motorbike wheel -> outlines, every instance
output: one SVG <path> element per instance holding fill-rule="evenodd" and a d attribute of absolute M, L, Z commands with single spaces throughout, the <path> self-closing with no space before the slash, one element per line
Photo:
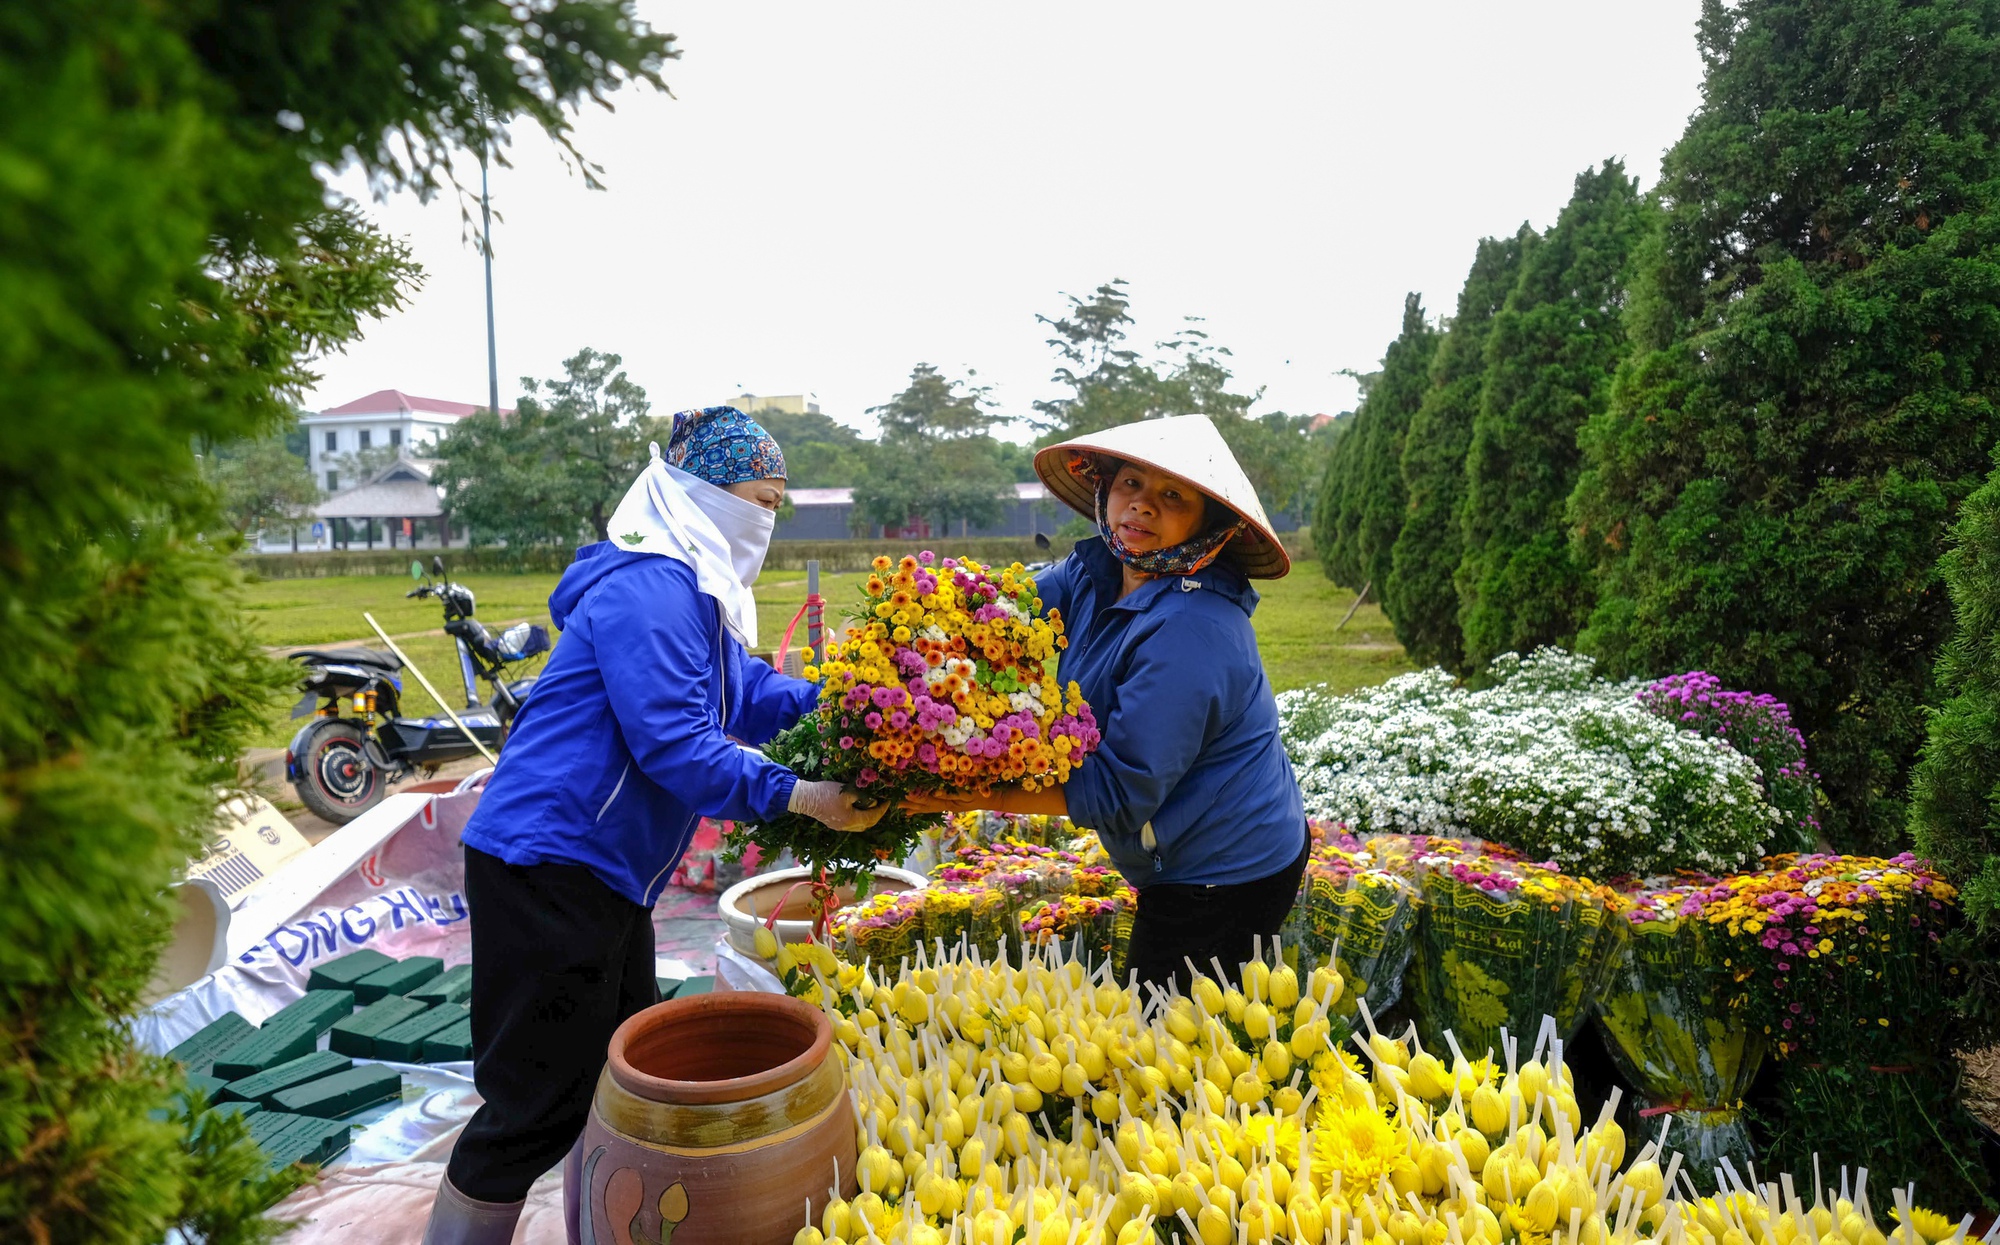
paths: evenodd
<path fill-rule="evenodd" d="M 381 801 L 388 785 L 382 772 L 370 762 L 364 750 L 365 734 L 352 723 L 333 720 L 312 733 L 296 760 L 301 777 L 293 786 L 302 803 L 315 815 L 338 826 L 352 821 Z"/>

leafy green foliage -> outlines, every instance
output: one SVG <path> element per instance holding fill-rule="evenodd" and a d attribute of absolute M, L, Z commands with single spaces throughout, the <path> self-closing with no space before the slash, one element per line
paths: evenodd
<path fill-rule="evenodd" d="M 1143 419 L 1188 414 L 1207 414 L 1220 430 L 1245 417 L 1259 395 L 1232 392 L 1228 349 L 1211 344 L 1198 316 L 1185 318 L 1182 329 L 1169 339 L 1156 343 L 1157 357 L 1149 361 L 1125 344 L 1132 319 L 1122 278 L 1099 286 L 1088 300 L 1069 295 L 1070 311 L 1059 319 L 1037 316 L 1056 332 L 1048 343 L 1057 350 L 1060 362 L 1051 378 L 1071 390 L 1066 397 L 1034 402 L 1043 445 Z"/>
<path fill-rule="evenodd" d="M 1760 1167 L 1797 1172 L 1808 1169 L 1816 1156 L 1866 1154 L 1870 1194 L 1914 1182 L 1922 1205 L 1990 1208 L 1995 1204 L 1982 1163 L 1979 1133 L 1961 1098 L 1959 1070 L 1950 1055 L 1919 1057 L 1914 1064 L 1871 1065 L 1856 1061 L 1785 1061 L 1752 1102 L 1750 1114 L 1758 1133 Z M 1898 1023 L 1918 1029 L 1914 1019 L 1900 1017 Z"/>
<path fill-rule="evenodd" d="M 585 348 L 564 362 L 566 377 L 542 382 L 523 377 L 524 395 L 512 415 L 483 411 L 459 420 L 434 451 L 443 460 L 436 477 L 445 492 L 447 511 L 481 537 L 506 539 L 510 544 L 573 543 L 579 538 L 606 540 L 609 517 L 648 459 L 648 437 L 664 442 L 672 426 L 654 427 L 646 417 L 650 406 L 644 390 L 618 369 L 622 357 Z"/>
<path fill-rule="evenodd" d="M 896 526 L 918 517 L 933 519 L 947 533 L 953 523 L 985 526 L 999 521 L 1012 497 L 1012 477 L 990 431 L 1004 420 L 989 408 L 986 387 L 966 387 L 924 362 L 913 369 L 908 386 L 886 404 L 870 409 L 880 420 L 881 439 L 869 454 L 869 473 L 854 493 L 855 513 L 869 521 Z"/>
<path fill-rule="evenodd" d="M 771 408 L 747 412 L 776 439 L 784 453 L 790 488 L 849 487 L 861 483 L 868 471 L 868 443 L 859 432 L 821 412 L 793 413 Z"/>
<path fill-rule="evenodd" d="M 1519 279 L 1487 333 L 1481 397 L 1465 462 L 1465 495 L 1462 504 L 1464 553 L 1456 575 L 1466 664 L 1480 669 L 1503 652 L 1527 652 L 1544 645 L 1570 646 L 1590 604 L 1586 572 L 1572 553 L 1564 512 L 1580 466 L 1575 433 L 1589 414 L 1604 407 L 1614 369 L 1628 346 L 1620 320 L 1633 249 L 1653 219 L 1619 161 L 1577 175 L 1572 196 L 1555 223 L 1523 258 Z"/>
<path fill-rule="evenodd" d="M 1309 514 L 1318 483 L 1317 472 L 1325 454 L 1311 432 L 1312 416 L 1273 412 L 1261 416 L 1215 421 L 1218 429 L 1270 515 L 1280 512 L 1303 516 Z"/>
<path fill-rule="evenodd" d="M 1707 69 L 1701 105 L 1662 167 L 1663 230 L 1640 248 L 1626 321 L 1638 347 L 1579 436 L 1585 462 L 1570 509 L 1597 601 L 1579 642 L 1621 674 L 1704 668 L 1732 685 L 1768 691 L 1790 704 L 1830 799 L 1826 831 L 1840 848 L 1879 846 L 1902 834 L 1904 774 L 1923 737 L 1922 702 L 1952 617 L 1937 571 L 1956 506 L 1983 481 L 1997 431 L 1994 397 L 2000 370 L 2000 0 L 1749 0 L 1731 7 L 1709 0 L 1698 33 Z"/>
<path fill-rule="evenodd" d="M 1954 544 L 1939 563 L 1955 609 L 1956 632 L 1940 656 L 1936 674 L 1943 702 L 1929 719 L 1928 738 L 1911 779 L 1910 829 L 1917 850 L 1961 888 L 1961 908 L 1977 926 L 2000 935 L 2000 458 L 1995 471 L 1963 504 L 1953 535 Z"/>
<path fill-rule="evenodd" d="M 218 0 L 198 7 L 56 0 L 0 7 L 0 387 L 18 412 L 0 443 L 0 611 L 12 640 L 9 695 L 0 704 L 0 1134 L 0 1225 L 25 1242 L 155 1242 L 176 1226 L 213 1245 L 269 1239 L 281 1227 L 252 1213 L 283 1184 L 241 1182 L 262 1161 L 230 1130 L 192 1136 L 187 1117 L 149 1118 L 171 1102 L 173 1072 L 132 1047 L 126 1031 L 170 923 L 165 886 L 201 843 L 218 787 L 236 782 L 235 759 L 289 673 L 262 653 L 240 621 L 234 571 L 205 535 L 225 525 L 191 448 L 281 434 L 316 356 L 355 337 L 366 319 L 393 308 L 416 275 L 404 247 L 376 234 L 350 204 L 330 205 L 315 167 L 358 160 L 385 185 L 426 185 L 452 144 L 524 112 L 561 137 L 567 108 L 634 76 L 655 80 L 668 46 L 615 3 L 557 3 L 535 11 L 445 0 L 376 0 L 342 7 Z"/>
<path fill-rule="evenodd" d="M 1406 295 L 1400 332 L 1386 351 L 1380 376 L 1367 387 L 1351 428 L 1334 443 L 1326 468 L 1313 525 L 1313 537 L 1326 572 L 1335 582 L 1358 590 L 1372 583 L 1378 592 L 1390 576 L 1395 545 L 1403 525 L 1407 505 L 1401 465 L 1408 428 L 1428 389 L 1431 363 L 1443 333 L 1426 319 L 1419 295 Z"/>
<path fill-rule="evenodd" d="M 895 805 L 899 797 L 891 794 L 891 807 L 876 824 L 863 832 L 838 831 L 813 818 L 786 810 L 765 823 L 736 822 L 725 841 L 730 859 L 737 859 L 755 842 L 783 844 L 800 863 L 818 874 L 823 871 L 831 885 L 842 886 L 863 882 L 877 865 L 899 861 L 910 854 L 926 830 L 936 829 L 942 822 L 941 816 L 912 814 Z M 850 751 L 844 755 L 833 735 L 837 728 L 814 712 L 764 746 L 765 755 L 805 779 L 851 782 L 858 767 Z"/>
<path fill-rule="evenodd" d="M 1465 494 L 1465 461 L 1485 376 L 1484 347 L 1491 322 L 1516 284 L 1522 257 L 1538 237 L 1525 222 L 1513 237 L 1481 239 L 1453 316 L 1433 360 L 1429 387 L 1411 420 L 1400 466 L 1407 500 L 1404 522 L 1392 553 L 1390 574 L 1380 594 L 1401 643 L 1413 661 L 1463 673 L 1468 669 L 1459 624 L 1459 601 L 1453 578 L 1463 553 L 1461 504 Z"/>
<path fill-rule="evenodd" d="M 267 525 L 280 526 L 301 521 L 321 495 L 304 458 L 287 447 L 287 433 L 221 444 L 202 458 L 202 475 L 216 493 L 223 519 L 234 533 L 244 536 Z"/>

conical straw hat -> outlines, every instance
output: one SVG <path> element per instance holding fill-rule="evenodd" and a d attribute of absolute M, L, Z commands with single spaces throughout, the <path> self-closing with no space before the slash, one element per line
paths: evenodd
<path fill-rule="evenodd" d="M 1135 463 L 1184 479 L 1246 520 L 1249 527 L 1226 545 L 1221 556 L 1251 578 L 1274 579 L 1289 573 L 1290 559 L 1278 541 L 1257 494 L 1223 438 L 1205 415 L 1184 415 L 1135 422 L 1079 437 L 1040 450 L 1033 461 L 1038 475 L 1052 494 L 1095 523 L 1096 517 L 1094 484 L 1069 471 L 1071 455 L 1085 452 L 1121 462 Z"/>

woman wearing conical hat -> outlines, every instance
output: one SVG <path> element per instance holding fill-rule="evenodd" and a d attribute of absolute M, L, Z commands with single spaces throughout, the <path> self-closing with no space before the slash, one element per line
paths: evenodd
<path fill-rule="evenodd" d="M 1189 415 L 1124 425 L 1040 450 L 1035 470 L 1053 494 L 1097 524 L 1098 533 L 1035 581 L 1046 609 L 1060 613 L 1068 640 L 1059 677 L 1077 682 L 1102 727 L 1102 745 L 1063 785 L 1033 792 L 1006 786 L 983 798 L 912 795 L 905 803 L 914 810 L 954 810 L 978 805 L 1004 812 L 1058 814 L 1093 830 L 1139 897 L 1129 959 L 1143 981 L 1188 985 L 1187 960 L 1207 971 L 1212 957 L 1234 975 L 1258 937 L 1275 935 L 1293 903 L 1310 839 L 1299 789 L 1279 737 L 1277 710 L 1250 621 L 1259 597 L 1249 580 L 1282 578 L 1291 567 L 1250 484 L 1225 442 L 1204 416 Z"/>

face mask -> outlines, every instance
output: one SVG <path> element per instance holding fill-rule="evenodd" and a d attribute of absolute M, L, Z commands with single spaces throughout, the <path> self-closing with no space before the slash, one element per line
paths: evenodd
<path fill-rule="evenodd" d="M 738 582 L 747 589 L 751 587 L 761 571 L 775 527 L 775 512 L 669 466 L 668 471 L 684 486 L 690 499 L 701 512 L 710 518 L 727 542 Z"/>
<path fill-rule="evenodd" d="M 614 546 L 623 550 L 665 556 L 689 565 L 695 573 L 699 590 L 719 602 L 727 629 L 747 648 L 757 645 L 757 609 L 751 588 L 762 566 L 775 525 L 775 513 L 667 464 L 656 456 L 625 496 L 607 526 Z"/>

